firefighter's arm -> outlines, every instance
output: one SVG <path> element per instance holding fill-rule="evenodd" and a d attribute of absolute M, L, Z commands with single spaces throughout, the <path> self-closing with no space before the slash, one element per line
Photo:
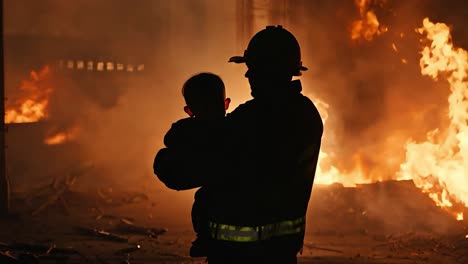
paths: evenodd
<path fill-rule="evenodd" d="M 176 150 L 169 148 L 162 148 L 157 154 L 154 160 L 153 169 L 155 174 L 168 188 L 176 190 L 186 190 L 203 186 L 205 180 L 200 170 L 196 161 L 190 157 L 191 154 L 180 150 Z"/>

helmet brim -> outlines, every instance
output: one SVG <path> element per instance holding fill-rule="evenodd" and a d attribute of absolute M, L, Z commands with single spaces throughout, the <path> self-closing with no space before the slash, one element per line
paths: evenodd
<path fill-rule="evenodd" d="M 228 62 L 233 62 L 237 64 L 244 63 L 246 63 L 246 58 L 243 56 L 234 56 L 230 58 Z"/>
<path fill-rule="evenodd" d="M 246 58 L 243 56 L 235 56 L 231 57 L 228 61 L 228 62 L 232 62 L 237 64 L 246 63 Z M 306 71 L 309 69 L 306 67 L 301 65 L 299 69 L 301 71 Z"/>

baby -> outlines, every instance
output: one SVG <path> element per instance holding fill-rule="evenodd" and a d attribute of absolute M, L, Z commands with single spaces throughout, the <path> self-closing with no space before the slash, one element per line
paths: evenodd
<path fill-rule="evenodd" d="M 229 107 L 230 99 L 226 97 L 224 84 L 220 77 L 211 73 L 200 73 L 189 78 L 183 86 L 182 91 L 186 104 L 184 110 L 190 117 L 175 122 L 164 138 L 164 142 L 167 148 L 181 150 L 189 153 L 191 149 L 208 148 L 212 147 L 205 142 L 213 142 L 212 135 L 208 135 L 206 127 L 211 123 L 215 123 L 226 116 L 226 111 Z M 190 256 L 195 257 L 199 257 L 206 256 L 208 243 L 210 238 L 208 208 L 208 198 L 210 194 L 209 188 L 205 186 L 199 189 L 195 194 L 195 200 L 192 209 L 192 221 L 194 230 L 198 238 L 194 241 L 190 250 Z M 217 131 L 211 131 L 210 132 L 217 133 Z"/>

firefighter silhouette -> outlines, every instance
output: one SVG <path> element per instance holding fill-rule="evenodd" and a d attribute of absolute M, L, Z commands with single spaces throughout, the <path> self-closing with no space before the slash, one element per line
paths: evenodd
<path fill-rule="evenodd" d="M 292 80 L 293 76 L 300 76 L 307 68 L 302 65 L 300 47 L 298 42 L 292 34 L 281 26 L 268 26 L 253 36 L 243 56 L 230 57 L 230 62 L 245 63 L 247 67 L 245 75 L 250 84 L 252 99 L 241 105 L 223 119 L 219 119 L 196 131 L 201 135 L 210 135 L 207 140 L 216 147 L 197 149 L 190 153 L 167 149 L 159 150 L 154 163 L 154 172 L 169 188 L 181 190 L 204 186 L 210 189 L 209 208 L 209 226 L 211 237 L 207 255 L 209 263 L 297 263 L 297 253 L 301 251 L 305 230 L 307 208 L 311 193 L 321 142 L 323 127 L 321 118 L 316 108 L 309 98 L 301 94 L 302 87 L 299 80 Z"/>

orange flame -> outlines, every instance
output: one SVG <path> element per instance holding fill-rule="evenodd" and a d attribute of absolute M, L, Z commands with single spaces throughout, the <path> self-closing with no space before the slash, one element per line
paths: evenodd
<path fill-rule="evenodd" d="M 48 145 L 57 145 L 66 143 L 73 140 L 77 137 L 78 131 L 78 127 L 73 127 L 75 128 L 68 129 L 67 131 L 63 131 L 55 133 L 50 136 L 49 136 L 44 139 L 44 143 Z"/>
<path fill-rule="evenodd" d="M 372 181 L 364 176 L 366 176 L 362 165 L 362 161 L 360 155 L 356 155 L 353 157 L 356 165 L 355 165 L 354 169 L 349 172 L 342 172 L 336 167 L 330 164 L 329 163 L 333 155 L 328 153 L 321 149 L 317 166 L 315 180 L 313 181 L 317 184 L 322 184 L 327 185 L 335 183 L 340 183 L 347 187 L 354 187 L 358 184 L 370 183 Z M 312 98 L 322 118 L 323 123 L 325 124 L 328 118 L 328 111 L 329 105 L 323 101 L 312 96 L 308 96 Z"/>
<path fill-rule="evenodd" d="M 354 155 L 355 165 L 351 171 L 347 172 L 340 171 L 338 168 L 332 165 L 326 166 L 330 155 L 323 151 L 320 151 L 319 161 L 318 162 L 315 180 L 313 181 L 317 184 L 322 184 L 327 185 L 335 183 L 339 183 L 346 187 L 355 187 L 359 184 L 371 183 L 372 181 L 367 175 L 364 170 L 361 160 L 361 155 Z"/>
<path fill-rule="evenodd" d="M 441 77 L 447 80 L 450 87 L 451 93 L 448 99 L 449 105 L 449 116 L 450 124 L 443 135 L 436 139 L 435 135 L 440 134 L 438 129 L 428 133 L 426 141 L 421 143 L 409 142 L 406 146 L 406 162 L 402 164 L 399 179 L 412 179 L 417 187 L 428 193 L 431 198 L 440 206 L 451 212 L 459 219 L 463 219 L 463 214 L 455 212 L 454 204 L 461 204 L 468 207 L 468 81 L 468 52 L 460 48 L 455 48 L 452 43 L 449 26 L 442 23 L 432 23 L 426 17 L 423 21 L 423 27 L 416 30 L 421 34 L 424 34 L 430 43 L 421 51 L 422 57 L 420 61 L 421 73 L 437 80 Z"/>
<path fill-rule="evenodd" d="M 386 26 L 381 25 L 374 11 L 369 8 L 373 0 L 355 0 L 355 4 L 359 9 L 360 19 L 353 22 L 351 30 L 351 39 L 354 40 L 364 39 L 370 41 L 375 37 L 373 36 L 379 35 L 389 30 Z M 382 5 L 385 1 L 378 1 L 378 3 Z"/>
<path fill-rule="evenodd" d="M 19 123 L 36 122 L 45 118 L 47 118 L 47 108 L 49 100 L 49 95 L 53 90 L 45 84 L 45 82 L 49 76 L 50 70 L 48 66 L 44 66 L 39 72 L 31 71 L 29 80 L 23 80 L 20 85 L 19 89 L 21 92 L 21 96 L 12 103 L 7 102 L 5 114 L 5 123 Z"/>
<path fill-rule="evenodd" d="M 64 143 L 67 139 L 67 134 L 63 132 L 60 132 L 45 139 L 44 142 L 48 145 L 55 145 Z"/>

